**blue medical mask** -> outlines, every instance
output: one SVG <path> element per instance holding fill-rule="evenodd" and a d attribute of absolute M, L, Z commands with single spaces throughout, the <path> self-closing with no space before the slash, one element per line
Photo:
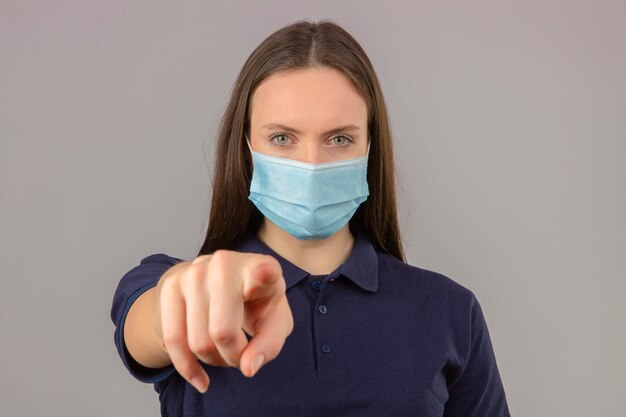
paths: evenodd
<path fill-rule="evenodd" d="M 369 193 L 367 181 L 367 164 L 369 152 L 369 143 L 366 157 L 315 164 L 306 163 L 256 152 L 252 150 L 249 140 L 246 135 L 246 140 L 252 154 L 253 162 L 253 176 L 251 181 L 249 198 L 265 217 L 299 240 L 323 239 L 333 234 L 343 227 L 354 214 L 361 203 L 366 200 Z"/>

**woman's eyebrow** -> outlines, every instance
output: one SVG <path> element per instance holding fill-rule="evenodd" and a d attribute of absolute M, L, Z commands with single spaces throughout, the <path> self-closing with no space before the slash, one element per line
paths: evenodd
<path fill-rule="evenodd" d="M 286 131 L 291 132 L 297 134 L 302 134 L 298 130 L 289 127 L 278 123 L 270 123 L 261 127 L 267 129 L 277 129 Z M 346 131 L 352 131 L 361 130 L 358 126 L 350 124 L 350 125 L 341 126 L 333 129 L 322 134 L 326 135 Z"/>

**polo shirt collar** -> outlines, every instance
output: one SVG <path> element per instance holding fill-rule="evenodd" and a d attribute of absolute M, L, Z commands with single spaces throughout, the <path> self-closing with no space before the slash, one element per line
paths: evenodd
<path fill-rule="evenodd" d="M 358 230 L 356 233 L 354 246 L 349 256 L 344 263 L 328 276 L 328 278 L 333 278 L 340 275 L 345 277 L 353 282 L 365 290 L 372 292 L 376 292 L 378 288 L 378 257 L 375 249 L 370 239 L 364 231 Z M 295 265 L 281 256 L 257 238 L 255 234 L 248 231 L 245 235 L 240 244 L 236 250 L 244 252 L 250 252 L 270 255 L 276 258 L 281 266 L 286 284 L 287 290 L 311 274 Z"/>

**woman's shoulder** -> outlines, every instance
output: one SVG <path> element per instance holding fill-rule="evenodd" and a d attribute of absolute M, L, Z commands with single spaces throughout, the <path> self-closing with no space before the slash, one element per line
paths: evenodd
<path fill-rule="evenodd" d="M 140 260 L 140 265 L 154 263 L 169 264 L 173 266 L 177 263 L 184 261 L 184 259 L 169 255 L 165 253 L 160 252 L 158 253 L 154 253 L 149 255 Z"/>
<path fill-rule="evenodd" d="M 400 286 L 408 291 L 412 289 L 418 291 L 432 295 L 444 295 L 447 297 L 460 298 L 471 301 L 475 296 L 472 290 L 459 282 L 451 276 L 444 273 L 411 263 L 404 262 L 393 256 L 385 253 L 378 252 L 379 264 L 379 280 L 392 282 Z"/>

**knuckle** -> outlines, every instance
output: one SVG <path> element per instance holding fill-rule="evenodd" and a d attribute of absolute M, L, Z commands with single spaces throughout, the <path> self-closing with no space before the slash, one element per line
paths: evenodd
<path fill-rule="evenodd" d="M 204 282 L 206 275 L 206 269 L 204 266 L 196 265 L 190 269 L 188 274 L 186 276 L 186 284 L 194 289 L 201 287 Z"/>
<path fill-rule="evenodd" d="M 217 249 L 213 254 L 211 260 L 211 267 L 219 270 L 223 270 L 228 268 L 233 262 L 233 257 L 235 252 L 223 249 Z M 223 274 L 217 274 L 219 276 Z"/>
<path fill-rule="evenodd" d="M 206 356 L 214 352 L 214 345 L 209 338 L 202 338 L 194 337 L 189 340 L 189 347 L 192 352 L 197 355 L 202 356 Z"/>
<path fill-rule="evenodd" d="M 163 337 L 162 337 L 164 345 L 169 349 L 174 348 L 180 347 L 181 345 L 181 339 L 179 335 L 178 334 L 173 332 L 166 329 L 163 332 Z"/>
<path fill-rule="evenodd" d="M 180 277 L 180 275 L 176 274 L 172 274 L 163 279 L 161 286 L 161 292 L 168 292 L 175 291 L 175 290 L 178 286 L 178 281 Z"/>
<path fill-rule="evenodd" d="M 211 259 L 212 255 L 210 254 L 206 255 L 201 255 L 196 257 L 196 258 L 191 261 L 191 265 L 197 266 L 195 265 L 202 263 L 203 263 Z"/>
<path fill-rule="evenodd" d="M 185 274 L 183 279 L 180 285 L 180 291 L 185 297 L 189 297 L 202 292 L 207 282 L 207 269 L 205 265 L 198 265 L 194 266 L 191 266 Z"/>
<path fill-rule="evenodd" d="M 227 343 L 234 340 L 236 336 L 236 332 L 224 323 L 216 322 L 211 326 L 209 330 L 209 334 L 212 340 L 218 343 Z"/>
<path fill-rule="evenodd" d="M 219 263 L 223 262 L 227 259 L 229 255 L 229 251 L 222 249 L 217 249 L 212 255 L 211 262 L 214 263 Z"/>

